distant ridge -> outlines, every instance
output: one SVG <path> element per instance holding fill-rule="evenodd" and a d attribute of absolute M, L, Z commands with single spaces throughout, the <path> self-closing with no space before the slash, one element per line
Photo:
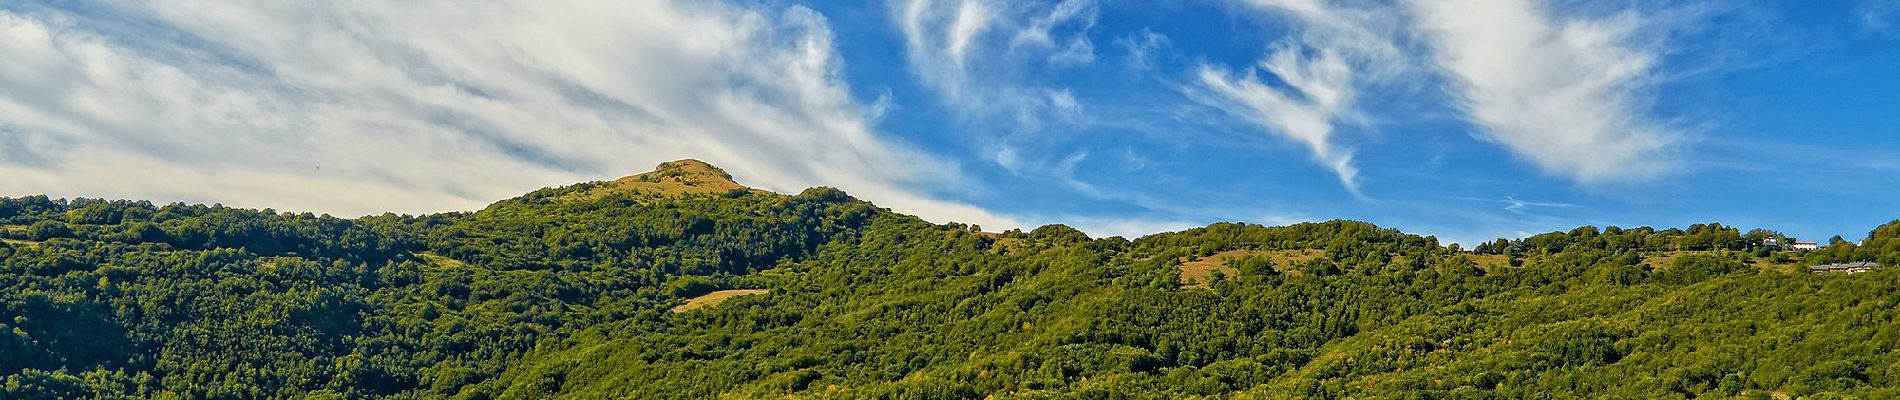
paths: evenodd
<path fill-rule="evenodd" d="M 821 186 L 791 196 L 744 188 L 716 166 L 680 159 L 639 175 L 536 190 L 475 212 L 342 218 L 214 206 L 0 197 L 0 382 L 0 399 L 129 398 L 853 398 L 1126 397 L 1369 398 L 1900 398 L 1900 305 L 1900 220 L 1873 229 L 1863 244 L 1841 241 L 1815 251 L 1791 249 L 1773 232 L 1702 223 L 1683 229 L 1589 227 L 1484 243 L 1471 251 L 1371 223 L 1341 220 L 1274 227 L 1227 222 L 1139 238 L 1094 239 L 1062 224 L 993 234 L 920 220 Z"/>

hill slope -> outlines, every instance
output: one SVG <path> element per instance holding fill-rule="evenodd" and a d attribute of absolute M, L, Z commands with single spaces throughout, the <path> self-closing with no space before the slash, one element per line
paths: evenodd
<path fill-rule="evenodd" d="M 1880 227 L 1863 247 L 1844 244 L 1807 254 L 1753 247 L 1735 228 L 1701 224 L 1686 230 L 1588 228 L 1484 245 L 1482 255 L 1441 246 L 1435 240 L 1349 220 L 1275 227 L 1227 223 L 1133 240 L 1095 239 L 1060 225 L 996 235 L 893 213 L 825 187 L 790 196 L 743 188 L 715 167 L 686 159 L 629 178 L 540 190 L 475 212 L 345 219 L 261 210 L 100 200 L 0 199 L 0 398 L 549 398 L 863 397 L 1646 398 L 1809 396 L 1900 398 L 1900 326 L 1893 322 L 1900 271 L 1812 275 L 1797 267 L 1806 262 L 1900 258 L 1900 223 Z M 672 312 L 688 300 L 721 290 L 751 290 L 690 312 Z M 1180 266 L 1221 271 L 1182 285 Z"/>

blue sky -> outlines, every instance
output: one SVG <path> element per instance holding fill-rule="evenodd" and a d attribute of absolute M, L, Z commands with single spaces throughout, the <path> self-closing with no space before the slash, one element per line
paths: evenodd
<path fill-rule="evenodd" d="M 816 2 L 788 1 L 470 2 L 444 0 L 391 3 L 0 2 L 0 193 L 187 201 L 352 215 L 468 210 L 539 187 L 615 178 L 676 158 L 700 158 L 724 167 L 748 184 L 784 192 L 824 184 L 932 221 L 974 222 L 992 230 L 1064 222 L 1098 235 L 1138 235 L 1228 220 L 1275 224 L 1344 217 L 1464 243 L 1593 225 L 1678 227 L 1707 221 L 1775 229 L 1804 238 L 1855 237 L 1900 215 L 1900 96 L 1900 0 L 1809 2 L 1448 0 L 1340 1 L 1296 0 L 1142 2 L 1108 0 Z"/>

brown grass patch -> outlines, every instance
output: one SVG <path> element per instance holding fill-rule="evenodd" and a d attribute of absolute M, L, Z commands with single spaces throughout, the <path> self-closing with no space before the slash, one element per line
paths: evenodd
<path fill-rule="evenodd" d="M 1214 272 L 1219 271 L 1224 275 L 1230 277 L 1237 275 L 1238 271 L 1226 265 L 1224 259 L 1218 260 L 1211 257 L 1179 264 L 1179 283 L 1183 289 L 1210 289 L 1211 279 Z"/>
<path fill-rule="evenodd" d="M 624 177 L 584 191 L 569 194 L 562 197 L 571 200 L 593 200 L 616 194 L 633 193 L 656 194 L 668 196 L 718 194 L 736 190 L 765 191 L 746 187 L 734 181 L 730 175 L 719 168 L 698 160 L 687 159 L 659 164 L 654 171 Z"/>
<path fill-rule="evenodd" d="M 1663 269 L 1673 264 L 1675 259 L 1679 257 L 1679 254 L 1675 252 L 1668 252 L 1655 255 L 1644 255 L 1642 264 L 1652 269 Z"/>
<path fill-rule="evenodd" d="M 738 289 L 734 290 L 722 290 L 716 291 L 690 299 L 685 303 L 671 309 L 672 312 L 679 313 L 701 308 L 715 306 L 735 297 L 750 295 L 764 294 L 769 293 L 769 290 L 759 289 Z"/>
<path fill-rule="evenodd" d="M 673 181 L 616 181 L 606 187 L 616 191 L 628 191 L 644 193 L 655 193 L 671 195 L 694 194 L 715 194 L 724 193 L 734 190 L 747 190 L 748 188 L 731 182 Z M 595 194 L 593 190 L 588 194 Z"/>
<path fill-rule="evenodd" d="M 1700 255 L 1721 258 L 1726 258 L 1721 252 L 1713 251 L 1667 251 L 1653 254 L 1645 254 L 1642 264 L 1656 270 L 1671 268 L 1678 258 L 1694 255 Z"/>
<path fill-rule="evenodd" d="M 428 265 L 439 268 L 445 267 L 454 268 L 459 268 L 468 267 L 465 263 L 459 260 L 440 255 L 430 252 L 424 252 L 420 253 L 416 253 L 416 255 L 426 261 Z"/>
<path fill-rule="evenodd" d="M 1764 271 L 1787 272 L 1795 272 L 1804 273 L 1808 272 L 1807 265 L 1798 259 L 1792 259 L 1784 263 L 1775 262 L 1772 254 L 1770 257 L 1758 258 L 1753 259 L 1758 269 Z"/>
<path fill-rule="evenodd" d="M 1478 265 L 1483 270 L 1490 271 L 1511 266 L 1509 260 L 1509 256 L 1500 254 L 1465 254 L 1462 256 Z"/>
<path fill-rule="evenodd" d="M 1302 249 L 1298 250 L 1283 250 L 1262 252 L 1266 256 L 1274 261 L 1278 269 L 1285 270 L 1300 265 L 1302 265 L 1312 260 L 1319 259 L 1325 257 L 1325 251 L 1316 249 Z"/>
<path fill-rule="evenodd" d="M 0 242 L 3 242 L 9 245 L 21 247 L 37 247 L 41 244 L 39 242 L 29 241 L 10 239 L 0 239 Z"/>
<path fill-rule="evenodd" d="M 1653 270 L 1661 270 L 1671 268 L 1677 259 L 1688 256 L 1697 255 L 1719 258 L 1733 258 L 1737 253 L 1727 253 L 1719 251 L 1668 251 L 1664 252 L 1645 254 L 1641 264 Z M 1798 258 L 1791 257 L 1788 262 L 1774 262 L 1774 254 L 1767 257 L 1750 257 L 1746 260 L 1750 266 L 1763 271 L 1790 272 L 1807 272 L 1807 264 Z"/>
<path fill-rule="evenodd" d="M 1228 260 L 1251 256 L 1256 257 L 1263 257 L 1273 261 L 1276 270 L 1285 271 L 1293 270 L 1311 260 L 1324 257 L 1324 251 L 1313 249 L 1302 249 L 1300 250 L 1233 250 L 1220 252 L 1210 256 L 1184 262 L 1179 265 L 1179 283 L 1183 289 L 1209 289 L 1213 272 L 1218 271 L 1229 278 L 1238 275 L 1239 271 L 1226 265 Z"/>
<path fill-rule="evenodd" d="M 614 186 L 624 189 L 668 193 L 722 193 L 734 190 L 743 190 L 748 188 L 735 182 L 730 175 L 721 169 L 698 160 L 687 159 L 659 164 L 654 171 L 626 177 L 613 181 Z"/>

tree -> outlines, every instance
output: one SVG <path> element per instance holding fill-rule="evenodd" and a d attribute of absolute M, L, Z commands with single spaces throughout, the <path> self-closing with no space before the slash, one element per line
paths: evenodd
<path fill-rule="evenodd" d="M 72 237 L 73 233 L 70 227 L 62 222 L 47 220 L 41 220 L 29 226 L 27 230 L 27 235 L 31 240 L 42 241 L 54 238 L 63 238 Z"/>

